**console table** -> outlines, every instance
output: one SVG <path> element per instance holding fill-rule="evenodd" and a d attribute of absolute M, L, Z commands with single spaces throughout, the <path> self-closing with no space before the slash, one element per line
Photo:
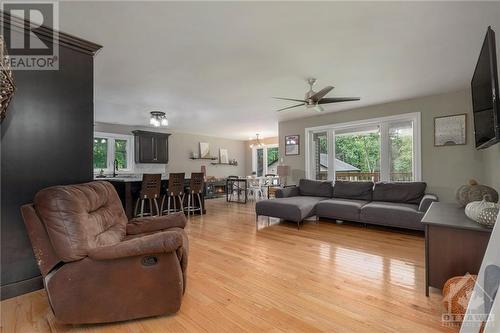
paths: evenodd
<path fill-rule="evenodd" d="M 492 229 L 483 226 L 467 218 L 463 209 L 456 204 L 451 203 L 433 202 L 421 221 L 425 226 L 425 280 L 426 296 L 429 296 L 429 287 L 433 287 L 441 289 L 446 281 L 451 277 L 463 275 L 467 273 L 474 274 L 478 274 L 484 256 Z"/>

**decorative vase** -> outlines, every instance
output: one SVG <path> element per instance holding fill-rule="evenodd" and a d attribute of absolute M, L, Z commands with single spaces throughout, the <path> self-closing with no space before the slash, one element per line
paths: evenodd
<path fill-rule="evenodd" d="M 480 201 L 484 199 L 487 201 L 497 203 L 499 198 L 498 192 L 494 189 L 488 186 L 478 184 L 476 180 L 470 179 L 468 185 L 464 185 L 458 188 L 456 195 L 456 199 L 461 206 L 464 207 L 469 203 L 475 201 Z"/>
<path fill-rule="evenodd" d="M 495 211 L 487 211 L 481 218 L 481 223 L 479 218 L 483 211 L 487 209 L 498 209 L 498 205 L 494 203 L 486 201 L 487 196 L 485 194 L 482 201 L 475 201 L 468 203 L 465 209 L 465 213 L 467 217 L 479 223 L 483 224 L 482 221 L 486 221 L 488 225 L 491 215 Z"/>

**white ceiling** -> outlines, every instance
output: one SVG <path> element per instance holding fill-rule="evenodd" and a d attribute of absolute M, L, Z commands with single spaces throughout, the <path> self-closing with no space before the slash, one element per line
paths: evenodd
<path fill-rule="evenodd" d="M 326 106 L 326 113 L 358 107 L 461 89 L 468 86 L 487 25 L 495 26 L 500 37 L 500 2 L 462 2 L 456 3 L 410 2 L 283 2 L 275 3 L 253 2 L 115 2 L 60 2 L 60 30 L 105 46 L 95 59 L 96 121 L 134 125 L 148 125 L 148 111 L 155 109 L 166 111 L 173 130 L 246 140 L 259 132 L 265 137 L 277 135 L 278 121 L 314 115 L 314 111 L 301 108 L 279 114 L 273 111 L 292 104 L 270 98 L 276 96 L 301 98 L 308 88 L 304 79 L 311 76 L 318 78 L 317 88 L 332 84 L 337 88 L 327 96 L 360 96 L 361 101 Z"/>

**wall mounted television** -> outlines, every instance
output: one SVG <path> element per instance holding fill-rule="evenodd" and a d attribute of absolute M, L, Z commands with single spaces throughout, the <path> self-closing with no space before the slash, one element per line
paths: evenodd
<path fill-rule="evenodd" d="M 477 149 L 484 149 L 500 141 L 500 108 L 498 79 L 497 60 L 495 41 L 495 33 L 489 26 L 487 31 L 475 69 L 471 84 L 474 123 L 475 143 Z"/>

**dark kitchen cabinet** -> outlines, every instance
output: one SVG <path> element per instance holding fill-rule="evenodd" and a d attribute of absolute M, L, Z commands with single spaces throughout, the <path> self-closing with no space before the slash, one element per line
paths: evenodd
<path fill-rule="evenodd" d="M 142 131 L 137 130 L 132 132 L 134 136 L 135 163 L 159 163 L 164 164 L 168 163 L 168 137 L 171 135 L 167 133 L 158 133 L 154 132 Z"/>

